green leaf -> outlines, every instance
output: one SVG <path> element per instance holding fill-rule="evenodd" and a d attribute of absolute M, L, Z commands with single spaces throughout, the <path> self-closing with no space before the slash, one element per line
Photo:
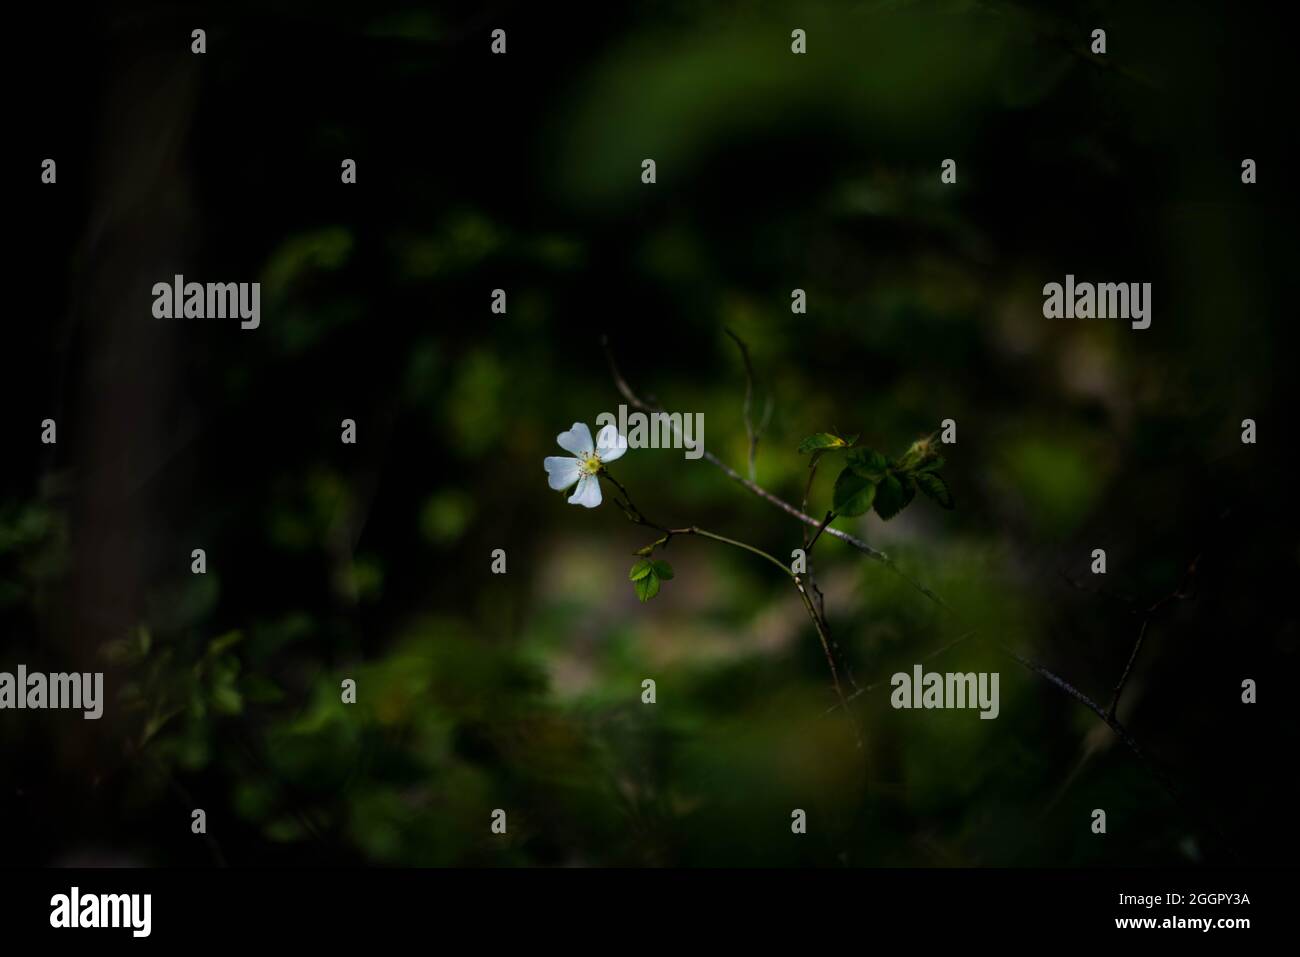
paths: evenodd
<path fill-rule="evenodd" d="M 222 682 L 213 688 L 212 699 L 214 709 L 221 713 L 234 715 L 241 713 L 243 706 L 243 699 L 238 690 L 230 683 Z"/>
<path fill-rule="evenodd" d="M 216 656 L 229 649 L 242 640 L 244 634 L 239 630 L 232 630 L 221 635 L 213 639 L 209 644 L 207 651 L 209 655 Z"/>
<path fill-rule="evenodd" d="M 861 477 L 874 482 L 879 482 L 885 477 L 888 467 L 888 461 L 884 455 L 872 449 L 864 448 L 852 451 L 846 458 L 848 467 Z"/>
<path fill-rule="evenodd" d="M 647 558 L 642 558 L 632 565 L 629 574 L 629 580 L 634 581 L 639 581 L 652 573 L 654 563 Z"/>
<path fill-rule="evenodd" d="M 936 472 L 944 466 L 946 460 L 941 456 L 936 456 L 920 466 L 917 470 L 918 473 L 927 472 Z"/>
<path fill-rule="evenodd" d="M 638 599 L 642 602 L 647 602 L 657 594 L 660 588 L 660 578 L 656 575 L 651 573 L 637 579 L 633 583 Z"/>
<path fill-rule="evenodd" d="M 655 575 L 662 580 L 671 580 L 674 576 L 674 572 L 672 567 L 668 562 L 661 560 L 656 560 L 653 564 L 653 570 Z"/>
<path fill-rule="evenodd" d="M 831 433 L 821 432 L 807 437 L 799 445 L 798 452 L 803 453 L 821 449 L 833 449 L 846 447 L 849 443 L 842 438 Z"/>
<path fill-rule="evenodd" d="M 851 467 L 845 467 L 836 479 L 833 492 L 833 509 L 839 515 L 849 517 L 860 515 L 869 510 L 876 495 L 876 482 L 858 475 Z"/>
<path fill-rule="evenodd" d="M 909 477 L 900 477 L 891 471 L 879 484 L 874 506 L 877 513 L 884 520 L 891 519 L 910 503 L 915 494 L 915 488 Z"/>
<path fill-rule="evenodd" d="M 903 483 L 904 497 L 900 510 L 907 507 L 915 497 L 916 487 L 909 477 L 903 477 L 899 480 Z"/>
<path fill-rule="evenodd" d="M 946 509 L 954 508 L 953 498 L 944 480 L 937 474 L 927 471 L 917 472 L 915 477 L 916 483 L 920 490 L 942 507 Z"/>

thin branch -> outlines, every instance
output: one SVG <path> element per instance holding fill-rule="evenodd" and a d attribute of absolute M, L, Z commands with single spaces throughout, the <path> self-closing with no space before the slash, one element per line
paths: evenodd
<path fill-rule="evenodd" d="M 827 514 L 808 543 L 805 548 L 805 553 L 810 552 L 818 539 L 824 531 L 828 528 L 830 523 L 836 516 L 835 510 L 828 510 Z"/>
<path fill-rule="evenodd" d="M 815 598 L 818 611 L 830 635 L 829 623 L 825 611 L 825 595 L 817 583 L 811 550 L 815 537 L 810 541 L 807 525 L 801 525 L 801 529 L 807 582 Z M 854 695 L 858 694 L 859 690 L 849 659 L 832 635 L 830 639 L 830 647 L 839 661 Z M 810 462 L 808 482 L 805 487 L 801 510 L 806 511 L 813 481 L 819 460 L 820 452 L 814 451 Z"/>
<path fill-rule="evenodd" d="M 1131 610 L 1136 604 L 1136 600 L 1107 588 L 1096 587 L 1082 583 L 1064 571 L 1058 571 L 1059 577 L 1067 584 L 1077 590 L 1108 599 Z"/>
<path fill-rule="evenodd" d="M 801 525 L 802 542 L 807 562 L 809 581 L 818 599 L 819 605 L 824 617 L 824 595 L 816 581 L 813 562 L 809 550 L 810 546 L 808 529 L 807 525 Z M 821 454 L 820 450 L 813 450 L 810 461 L 808 475 L 800 507 L 801 511 L 807 512 L 811 491 L 819 464 Z"/>
<path fill-rule="evenodd" d="M 1114 716 L 1072 685 L 1045 667 L 1022 656 L 1006 646 L 998 645 L 999 649 L 1094 712 L 1103 722 L 1137 757 L 1185 815 L 1216 836 L 1231 853 L 1237 855 L 1237 851 L 1215 822 L 1196 813 L 1170 777 L 1152 761 L 1129 731 Z"/>
<path fill-rule="evenodd" d="M 703 450 L 702 457 L 725 474 L 729 478 L 755 495 L 809 526 L 816 528 L 822 524 L 820 520 L 795 507 L 737 472 L 708 450 Z M 865 555 L 886 565 L 915 589 L 940 606 L 948 609 L 948 604 L 930 589 L 902 571 L 887 554 L 874 548 L 862 540 L 838 528 L 828 527 L 825 533 L 842 541 Z M 602 336 L 601 341 L 615 386 L 632 407 L 645 412 L 663 412 L 662 407 L 637 395 L 618 370 L 607 336 Z"/>
<path fill-rule="evenodd" d="M 1123 671 L 1113 691 L 1112 696 L 1107 712 L 1107 718 L 1113 720 L 1116 716 L 1121 696 L 1130 675 L 1144 641 L 1150 621 L 1150 616 L 1143 616 L 1138 635 Z"/>
<path fill-rule="evenodd" d="M 813 528 L 820 526 L 820 520 L 800 510 L 739 473 L 706 449 L 703 453 L 702 458 L 722 471 L 726 476 L 752 493 Z M 634 392 L 618 370 L 607 337 L 602 336 L 602 343 L 613 380 L 617 389 L 632 407 L 643 412 L 660 413 L 665 410 L 659 403 L 644 399 Z M 889 556 L 857 538 L 838 529 L 830 529 L 829 534 L 844 541 L 868 556 L 882 562 L 890 562 Z"/>
<path fill-rule="evenodd" d="M 1151 616 L 1169 602 L 1188 598 L 1187 585 L 1195 576 L 1199 555 L 1191 564 L 1177 590 L 1155 602 L 1143 611 L 1143 623 L 1127 664 L 1114 691 L 1109 708 L 1104 708 L 1073 685 L 1045 667 L 1000 644 L 1000 650 L 1093 712 L 1140 761 L 1188 817 L 1195 818 L 1174 783 L 1147 755 L 1139 743 L 1116 717 L 1120 697 L 1142 646 Z M 816 469 L 816 461 L 811 464 L 801 510 L 758 485 L 752 478 L 755 440 L 749 416 L 751 392 L 747 387 L 746 406 L 746 425 L 751 444 L 751 478 L 747 479 L 705 449 L 702 457 L 751 492 L 817 531 L 810 541 L 804 529 L 805 554 L 823 532 L 845 541 L 862 553 L 887 565 L 921 592 L 947 610 L 947 604 L 928 588 L 903 573 L 888 556 L 848 533 L 830 527 L 833 511 L 820 521 L 806 513 L 807 503 Z M 848 702 L 878 686 L 879 682 L 857 690 L 849 697 L 845 696 L 840 686 L 828 631 L 802 581 L 774 557 L 729 539 L 707 533 L 711 537 L 759 553 L 791 575 L 822 641 L 841 709 L 847 711 Z M 619 372 L 606 335 L 601 340 L 612 377 L 618 390 L 633 408 L 648 412 L 662 412 L 662 406 L 639 397 Z M 932 657 L 973 635 L 973 631 L 964 634 L 927 657 Z M 744 344 L 728 330 L 742 350 L 752 387 L 752 372 Z M 1205 822 L 1206 826 L 1231 850 L 1232 846 L 1212 822 Z M 675 532 L 702 534 L 702 530 L 692 528 Z M 1067 577 L 1067 582 L 1077 588 L 1083 587 Z M 821 598 L 814 581 L 813 587 Z"/>
<path fill-rule="evenodd" d="M 746 386 L 743 407 L 743 416 L 748 442 L 748 472 L 750 481 L 756 481 L 756 457 L 760 432 L 754 427 L 751 415 L 752 400 L 755 381 L 755 376 L 748 348 L 744 341 L 730 329 L 723 329 L 736 344 L 740 352 L 746 372 Z M 770 412 L 770 402 L 767 410 Z"/>
<path fill-rule="evenodd" d="M 793 583 L 807 612 L 817 631 L 831 675 L 833 688 L 846 713 L 859 749 L 863 747 L 861 733 L 846 706 L 846 699 L 832 647 L 833 642 L 826 622 L 816 609 L 801 577 L 776 557 L 758 547 L 694 526 L 671 528 L 649 520 L 632 501 L 627 489 L 604 468 L 597 475 L 612 484 L 623 497 L 615 499 L 627 518 L 635 524 L 653 528 L 663 534 L 662 544 L 666 546 L 674 536 L 700 536 L 749 552 L 780 569 Z"/>
<path fill-rule="evenodd" d="M 978 634 L 977 629 L 966 632 L 923 657 L 921 663 L 928 661 L 940 655 L 964 641 Z M 847 697 L 846 703 L 854 700 L 862 695 L 873 691 L 892 680 L 892 675 L 890 679 L 882 679 L 856 690 Z M 834 706 L 823 713 L 829 715 L 838 706 Z"/>
<path fill-rule="evenodd" d="M 1113 691 L 1111 700 L 1107 712 L 1109 718 L 1113 720 L 1116 716 L 1122 694 L 1131 674 L 1145 638 L 1152 617 L 1167 604 L 1176 600 L 1180 601 L 1193 597 L 1188 591 L 1189 584 L 1194 582 L 1200 557 L 1199 553 L 1188 566 L 1176 589 L 1172 592 L 1155 601 L 1142 612 L 1142 620 L 1137 637 L 1124 669 Z"/>
<path fill-rule="evenodd" d="M 1043 666 L 1024 657 L 1006 646 L 998 645 L 1001 650 L 1030 670 L 1042 677 L 1091 710 L 1105 723 L 1141 757 L 1145 758 L 1137 744 L 1118 722 L 1112 719 L 1102 707 L 1078 689 Z"/>

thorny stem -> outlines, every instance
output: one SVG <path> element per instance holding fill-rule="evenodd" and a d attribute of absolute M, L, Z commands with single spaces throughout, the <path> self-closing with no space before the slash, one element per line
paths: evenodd
<path fill-rule="evenodd" d="M 1108 719 L 1115 720 L 1122 693 L 1129 678 L 1145 638 L 1152 616 L 1170 601 L 1189 599 L 1188 587 L 1194 580 L 1201 555 L 1197 555 L 1188 566 L 1176 590 L 1154 602 L 1142 612 L 1142 620 L 1136 640 L 1124 669 L 1114 689 L 1107 713 Z"/>
<path fill-rule="evenodd" d="M 810 542 L 807 525 L 801 525 L 803 547 L 807 566 L 807 581 L 816 599 L 818 610 L 829 632 L 829 623 L 825 613 L 825 597 L 816 580 L 815 569 L 811 553 L 812 545 L 816 540 L 816 535 Z M 840 662 L 849 685 L 854 690 L 849 699 L 860 693 L 849 659 L 832 636 L 830 640 L 831 648 Z M 818 463 L 818 453 L 814 452 L 809 468 L 809 474 L 802 501 L 801 510 L 806 511 Z M 823 523 L 822 530 L 830 522 Z"/>
<path fill-rule="evenodd" d="M 1144 616 L 1139 629 L 1138 635 L 1123 671 L 1114 689 L 1110 703 L 1106 713 L 1107 719 L 1114 720 L 1117 713 L 1121 695 L 1133 668 L 1145 638 L 1149 625 L 1150 620 L 1149 616 Z"/>
<path fill-rule="evenodd" d="M 801 525 L 802 540 L 803 546 L 808 563 L 808 574 L 810 583 L 817 597 L 820 610 L 824 616 L 824 595 L 817 584 L 814 571 L 814 567 L 809 551 L 810 547 L 808 529 L 807 525 Z M 801 502 L 800 510 L 806 512 L 808 508 L 808 503 L 819 462 L 819 452 L 814 451 L 809 466 L 808 477 Z"/>
<path fill-rule="evenodd" d="M 1200 560 L 1200 554 L 1192 561 L 1177 590 L 1160 599 L 1139 613 L 1144 616 L 1136 640 L 1110 700 L 1110 705 L 1105 709 L 1067 681 L 1047 668 L 1002 645 L 997 645 L 1000 650 L 1080 703 L 1099 718 L 1140 761 L 1186 815 L 1194 820 L 1200 817 L 1187 804 L 1174 782 L 1161 769 L 1154 764 L 1125 726 L 1118 721 L 1117 714 L 1122 694 L 1143 645 L 1152 616 L 1169 602 L 1190 598 L 1187 587 L 1196 577 L 1196 567 Z M 807 513 L 807 505 L 816 473 L 816 462 L 811 465 L 801 508 L 797 508 L 758 485 L 753 479 L 753 464 L 750 468 L 750 479 L 746 479 L 710 451 L 705 450 L 702 457 L 730 479 L 777 508 L 803 523 L 817 529 L 811 542 L 807 536 L 807 528 L 803 529 L 803 537 L 805 554 L 809 553 L 821 533 L 826 532 L 852 546 L 862 553 L 890 567 L 921 593 L 947 611 L 953 611 L 939 596 L 901 571 L 887 555 L 848 533 L 828 526 L 836 515 L 831 512 L 820 522 Z M 781 564 L 781 569 L 793 577 L 810 617 L 818 627 L 818 634 L 822 641 L 840 702 L 839 709 L 848 710 L 848 701 L 877 687 L 880 683 L 871 684 L 859 690 L 854 682 L 854 693 L 847 699 L 842 692 L 831 652 L 831 642 L 823 623 L 824 615 L 818 615 L 798 576 Z M 664 408 L 652 400 L 641 399 L 619 372 L 607 336 L 602 334 L 601 343 L 615 386 L 632 407 L 645 412 L 661 412 Z M 1232 845 L 1213 823 L 1203 819 L 1203 825 L 1211 832 L 1216 834 L 1225 846 L 1232 851 Z M 932 657 L 973 636 L 977 632 L 967 632 L 942 648 L 932 653 Z M 735 334 L 728 330 L 728 334 L 735 338 L 745 359 L 746 371 L 752 376 L 748 352 Z M 820 600 L 823 596 L 809 573 L 809 580 Z M 748 415 L 749 399 L 746 392 L 746 431 L 750 428 Z M 755 439 L 750 431 L 750 453 L 752 459 Z M 777 560 L 764 552 L 764 557 L 777 564 Z M 1076 588 L 1080 587 L 1072 580 L 1067 579 Z M 730 544 L 746 547 L 737 541 Z M 858 747 L 863 745 L 859 736 Z M 853 730 L 857 734 L 857 723 Z"/>
<path fill-rule="evenodd" d="M 1202 825 L 1218 837 L 1229 850 L 1234 850 L 1224 834 L 1210 821 L 1196 814 L 1172 779 L 1149 758 L 1132 734 L 1113 715 L 1068 682 L 1041 665 L 1023 657 L 1011 649 L 998 645 L 1001 650 L 1027 668 L 1054 685 L 1095 713 L 1108 727 L 1132 752 L 1148 770 L 1184 814 L 1193 820 L 1201 820 Z"/>
<path fill-rule="evenodd" d="M 1195 574 L 1199 556 L 1191 564 L 1178 590 L 1153 604 L 1144 613 L 1143 625 L 1125 668 L 1114 690 L 1109 707 L 1105 709 L 1049 669 L 1005 647 L 998 646 L 1019 663 L 1094 712 L 1103 722 L 1134 754 L 1184 811 L 1194 818 L 1170 778 L 1152 763 L 1138 743 L 1116 717 L 1119 701 L 1142 645 L 1150 616 L 1169 601 L 1187 598 L 1186 586 Z M 806 512 L 808 495 L 811 489 L 815 466 L 810 471 L 802 509 L 797 508 L 738 473 L 705 449 L 702 457 L 750 492 L 802 522 L 842 540 L 869 557 L 886 564 L 915 588 L 947 611 L 953 611 L 938 595 L 900 570 L 890 557 L 850 534 L 829 526 L 829 519 L 820 522 Z M 649 412 L 663 411 L 658 403 L 638 397 L 619 371 L 606 335 L 601 340 L 611 375 L 619 392 L 634 408 Z M 830 660 L 829 644 L 823 627 L 819 622 L 818 630 Z M 847 710 L 847 702 L 836 680 L 840 708 Z M 1232 844 L 1211 824 L 1210 828 L 1230 849 Z M 816 623 L 818 617 L 809 600 L 805 604 Z M 854 699 L 875 685 L 853 693 Z M 800 586 L 801 597 L 807 599 L 806 591 Z M 836 670 L 831 662 L 833 677 Z"/>
<path fill-rule="evenodd" d="M 805 553 L 809 553 L 821 535 L 829 526 L 830 522 L 834 520 L 836 514 L 833 510 L 829 510 L 825 517 L 808 543 L 805 548 Z"/>
<path fill-rule="evenodd" d="M 864 745 L 856 723 L 847 707 L 847 700 L 840 681 L 828 627 L 814 605 L 801 576 L 773 555 L 753 545 L 695 526 L 671 528 L 648 519 L 632 501 L 627 489 L 604 468 L 597 474 L 612 484 L 622 496 L 617 502 L 627 518 L 635 524 L 652 528 L 664 534 L 661 545 L 667 545 L 674 536 L 696 536 L 710 539 L 748 552 L 779 568 L 793 583 L 807 612 L 817 631 L 830 671 L 834 690 L 854 732 L 856 745 L 860 750 Z"/>
<path fill-rule="evenodd" d="M 821 521 L 792 505 L 736 471 L 707 450 L 703 450 L 702 458 L 723 472 L 729 478 L 752 493 L 807 525 L 816 528 L 821 525 Z M 867 556 L 884 564 L 914 588 L 946 610 L 949 606 L 930 589 L 902 571 L 887 554 L 878 550 L 859 538 L 838 528 L 826 528 L 826 533 L 846 543 Z M 602 336 L 601 341 L 616 388 L 633 408 L 647 412 L 662 412 L 663 408 L 656 402 L 638 396 L 619 372 L 606 336 Z"/>
<path fill-rule="evenodd" d="M 759 439 L 771 413 L 770 394 L 765 405 L 764 420 L 756 429 L 752 420 L 752 403 L 755 380 L 754 370 L 747 346 L 742 339 L 729 329 L 725 329 L 726 334 L 731 337 L 739 349 L 746 371 L 746 388 L 743 406 L 743 416 L 748 442 L 748 472 L 750 481 L 756 481 L 756 458 Z"/>

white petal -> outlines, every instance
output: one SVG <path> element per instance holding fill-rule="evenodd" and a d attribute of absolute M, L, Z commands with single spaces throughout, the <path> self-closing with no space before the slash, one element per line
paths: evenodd
<path fill-rule="evenodd" d="M 581 458 L 590 455 L 594 448 L 590 431 L 586 424 L 579 422 L 575 422 L 569 431 L 559 434 L 556 440 L 560 447 L 576 456 Z"/>
<path fill-rule="evenodd" d="M 598 478 L 594 475 L 584 474 L 580 479 L 573 495 L 568 498 L 569 503 L 592 508 L 599 506 L 602 501 L 602 494 Z"/>
<path fill-rule="evenodd" d="M 601 429 L 596 438 L 596 453 L 602 462 L 609 462 L 617 460 L 626 452 L 628 445 L 626 437 L 619 434 L 615 424 L 611 423 Z"/>
<path fill-rule="evenodd" d="M 574 484 L 580 477 L 582 464 L 578 459 L 566 456 L 553 456 L 545 458 L 543 465 L 548 474 L 548 483 L 551 488 L 557 490 L 563 490 Z"/>

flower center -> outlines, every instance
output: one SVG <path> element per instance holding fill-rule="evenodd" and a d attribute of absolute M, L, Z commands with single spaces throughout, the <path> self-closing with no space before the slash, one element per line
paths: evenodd
<path fill-rule="evenodd" d="M 601 462 L 596 453 L 592 452 L 582 459 L 582 469 L 588 474 L 595 474 L 601 469 Z"/>

